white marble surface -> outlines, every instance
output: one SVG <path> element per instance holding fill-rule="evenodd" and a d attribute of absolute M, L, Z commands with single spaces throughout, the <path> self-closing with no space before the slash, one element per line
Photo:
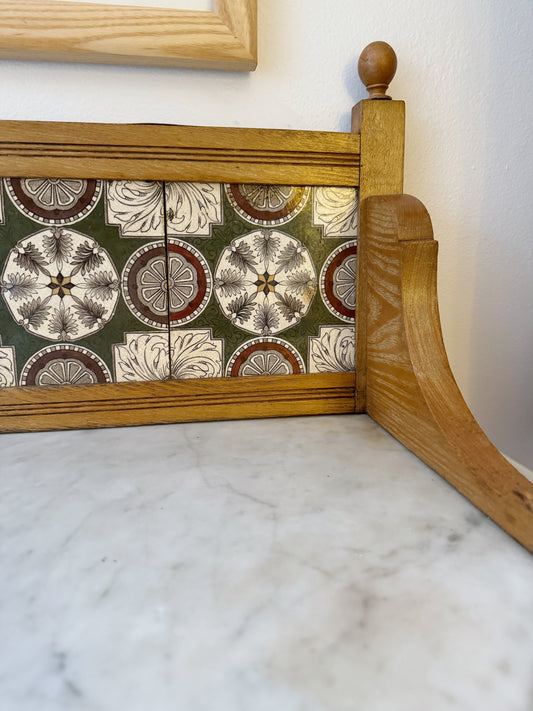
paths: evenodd
<path fill-rule="evenodd" d="M 366 416 L 323 417 L 2 436 L 0 468 L 1 582 L 0 711 L 446 711 L 531 711 L 533 707 L 533 558 Z"/>

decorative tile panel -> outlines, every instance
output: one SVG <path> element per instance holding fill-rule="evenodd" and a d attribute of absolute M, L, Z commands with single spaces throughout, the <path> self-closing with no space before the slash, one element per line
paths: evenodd
<path fill-rule="evenodd" d="M 357 253 L 357 190 L 349 188 L 131 181 L 32 179 L 4 179 L 0 198 L 0 387 L 121 382 L 191 378 L 233 377 L 350 371 L 355 369 L 355 273 Z"/>
<path fill-rule="evenodd" d="M 124 285 L 124 273 L 139 251 L 146 250 L 154 240 L 145 234 L 128 240 L 121 238 L 120 226 L 107 222 L 109 186 L 105 180 L 4 179 L 1 191 L 4 208 L 4 223 L 0 228 L 0 333 L 3 348 L 14 348 L 15 384 L 40 386 L 67 383 L 78 384 L 105 383 L 115 379 L 113 345 L 125 343 L 125 333 L 154 331 L 154 327 L 147 318 L 143 321 L 129 307 L 143 283 Z M 168 340 L 168 315 L 165 293 L 157 327 L 163 330 L 165 340 L 162 378 L 171 376 Z M 166 287 L 166 246 L 163 232 L 161 278 Z M 161 183 L 158 191 L 161 213 L 163 203 Z"/>

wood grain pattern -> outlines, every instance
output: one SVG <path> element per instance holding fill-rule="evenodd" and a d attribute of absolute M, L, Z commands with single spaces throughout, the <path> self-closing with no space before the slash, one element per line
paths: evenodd
<path fill-rule="evenodd" d="M 22 121 L 0 121 L 0 177 L 46 177 L 233 182 L 256 182 L 311 185 L 358 185 L 360 137 L 346 133 L 153 125 L 101 124 Z"/>
<path fill-rule="evenodd" d="M 402 193 L 403 186 L 405 129 L 405 104 L 401 101 L 368 100 L 360 101 L 352 110 L 352 132 L 360 135 L 360 202 L 370 196 Z M 365 235 L 360 232 L 358 238 L 356 299 L 357 308 L 356 329 L 356 361 L 357 365 L 356 412 L 363 412 L 366 408 L 366 304 L 367 294 L 364 286 L 364 274 L 366 270 L 366 252 Z"/>
<path fill-rule="evenodd" d="M 433 239 L 430 219 L 423 205 L 414 198 L 402 195 L 371 197 L 361 204 L 361 231 L 365 234 L 367 266 L 365 284 L 367 291 L 367 410 L 368 414 L 434 469 L 529 550 L 533 551 L 533 486 L 495 448 L 478 425 L 463 399 L 449 366 L 442 338 L 437 301 L 436 278 L 437 243 Z"/>
<path fill-rule="evenodd" d="M 215 0 L 212 12 L 206 12 L 56 1 L 16 0 L 0 0 L 0 58 L 138 65 L 176 66 L 194 68 L 250 71 L 257 67 L 257 0 Z"/>
<path fill-rule="evenodd" d="M 83 386 L 6 388 L 0 391 L 0 432 L 14 432 L 124 426 L 199 421 L 259 418 L 300 415 L 354 413 L 355 373 L 332 373 L 303 375 L 180 380 L 167 382 L 129 383 Z"/>

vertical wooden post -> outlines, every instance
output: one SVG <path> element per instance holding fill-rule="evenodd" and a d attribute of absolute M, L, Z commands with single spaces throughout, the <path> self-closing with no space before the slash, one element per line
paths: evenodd
<path fill-rule="evenodd" d="M 360 203 L 366 198 L 372 196 L 403 193 L 405 125 L 405 105 L 403 101 L 392 101 L 385 93 L 396 71 L 396 56 L 392 48 L 384 42 L 374 42 L 366 47 L 360 56 L 358 68 L 360 78 L 368 89 L 370 98 L 359 102 L 352 110 L 352 131 L 361 135 L 361 159 L 359 197 Z M 356 412 L 366 411 L 366 388 L 367 290 L 365 282 L 366 247 L 364 234 L 360 231 L 358 241 L 357 292 L 356 301 Z"/>

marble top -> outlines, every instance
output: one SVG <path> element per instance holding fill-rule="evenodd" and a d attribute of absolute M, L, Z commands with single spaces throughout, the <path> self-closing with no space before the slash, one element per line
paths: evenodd
<path fill-rule="evenodd" d="M 332 416 L 3 436 L 0 463 L 1 586 L 0 599 L 0 711 L 300 711 L 531 711 L 533 707 L 533 557 L 366 416 Z"/>

